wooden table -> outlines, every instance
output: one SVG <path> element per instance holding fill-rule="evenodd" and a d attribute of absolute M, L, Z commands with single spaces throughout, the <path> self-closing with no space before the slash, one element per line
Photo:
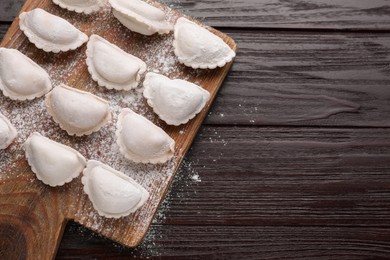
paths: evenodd
<path fill-rule="evenodd" d="M 300 1 L 268 0 L 164 0 L 168 4 L 217 28 L 235 38 L 239 48 L 238 57 L 212 108 L 145 241 L 135 250 L 124 248 L 73 223 L 67 226 L 57 255 L 58 259 L 97 259 L 138 257 L 143 258 L 157 257 L 167 259 L 278 259 L 282 258 L 335 259 L 384 259 L 390 256 L 390 0 L 304 0 Z M 2 38 L 23 1 L 2 0 L 0 4 L 0 38 Z"/>

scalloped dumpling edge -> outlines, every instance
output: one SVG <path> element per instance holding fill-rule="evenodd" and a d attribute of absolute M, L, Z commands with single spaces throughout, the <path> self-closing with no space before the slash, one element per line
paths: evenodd
<path fill-rule="evenodd" d="M 91 35 L 90 39 L 87 45 L 86 53 L 87 57 L 86 61 L 89 73 L 92 75 L 93 80 L 97 82 L 99 86 L 104 87 L 108 89 L 123 90 L 127 91 L 136 88 L 139 84 L 141 80 L 141 76 L 145 73 L 147 68 L 146 63 L 137 57 L 133 55 L 126 52 L 114 44 L 108 41 L 102 37 L 94 34 L 95 35 Z M 100 43 L 104 44 L 99 48 L 106 48 L 107 51 L 111 49 L 114 53 L 111 57 L 116 54 L 117 63 L 114 60 L 113 64 L 109 64 L 110 70 L 114 70 L 111 68 L 117 64 L 123 65 L 114 71 L 114 75 L 110 75 L 112 78 L 116 74 L 118 79 L 120 78 L 126 83 L 118 82 L 114 82 L 100 73 L 99 72 L 99 67 L 96 67 L 97 63 L 103 61 L 95 60 L 100 58 L 99 57 L 95 57 L 95 52 L 96 44 Z M 100 66 L 104 69 L 110 61 L 105 61 L 104 66 Z M 107 72 L 103 71 L 105 73 L 110 73 L 110 71 Z M 138 66 L 138 70 L 134 68 Z M 125 71 L 124 70 L 125 68 L 129 68 Z M 130 71 L 132 67 L 133 71 Z"/>
<path fill-rule="evenodd" d="M 94 209 L 98 212 L 99 215 L 108 218 L 118 218 L 127 216 L 142 207 L 149 198 L 149 192 L 132 178 L 122 173 L 107 165 L 95 160 L 89 160 L 87 163 L 87 167 L 84 169 L 81 181 L 83 185 L 83 190 L 87 195 L 92 204 Z M 139 200 L 135 202 L 136 204 L 131 207 L 126 209 L 127 205 L 122 204 L 127 202 L 123 200 L 123 197 L 128 197 L 131 193 L 124 194 L 126 187 L 138 191 Z M 96 184 L 98 180 L 92 178 L 100 178 L 104 176 L 105 177 L 104 184 L 100 189 L 107 189 L 102 191 L 100 190 L 94 192 L 94 184 Z M 121 212 L 109 212 L 112 207 L 117 208 L 114 210 L 121 210 Z M 103 200 L 99 201 L 99 196 L 104 196 Z M 98 172 L 94 171 L 96 168 L 100 168 Z M 118 186 L 123 188 L 122 190 L 118 190 Z M 110 191 L 115 185 L 116 189 Z M 115 201 L 108 201 L 111 199 L 115 199 Z M 116 199 L 114 197 L 116 196 L 120 196 Z M 109 174 L 113 174 L 109 178 Z M 96 194 L 96 192 L 100 192 L 100 194 Z M 116 206 L 112 204 L 117 203 Z M 130 193 L 130 190 L 126 191 Z M 107 203 L 111 203 L 108 206 Z M 122 182 L 121 184 L 117 182 Z"/>
<path fill-rule="evenodd" d="M 123 108 L 118 118 L 117 125 L 117 129 L 115 133 L 117 139 L 116 141 L 119 147 L 121 154 L 126 158 L 137 163 L 150 163 L 154 164 L 159 163 L 164 163 L 173 157 L 175 149 L 175 142 L 165 131 L 143 116 L 136 113 L 128 108 Z M 124 121 L 126 116 L 133 116 L 136 121 L 139 120 L 135 126 L 136 127 L 143 127 L 150 128 L 150 132 L 155 132 L 149 135 L 154 141 L 160 145 L 162 141 L 164 142 L 163 147 L 155 147 L 155 150 L 162 154 L 144 155 L 140 154 L 141 150 L 146 153 L 151 150 L 150 144 L 143 144 L 143 147 L 129 147 L 125 144 L 129 136 L 123 136 Z M 145 134 L 146 129 L 138 129 L 134 132 Z M 146 137 L 142 139 L 136 136 L 136 140 L 145 141 Z M 126 133 L 132 135 L 131 137 L 135 137 L 128 130 Z M 131 145 L 140 145 L 136 143 Z M 144 150 L 148 147 L 147 151 Z"/>
<path fill-rule="evenodd" d="M 20 100 L 18 101 L 31 100 L 43 96 L 52 89 L 50 77 L 46 71 L 31 59 L 16 49 L 0 48 L 0 88 L 4 96 L 5 96 L 13 100 Z M 27 90 L 36 89 L 36 91 L 28 93 L 17 93 L 18 87 L 19 89 Z M 10 77 L 8 81 L 12 82 L 11 86 L 8 85 L 5 77 Z M 10 70 L 13 70 L 8 76 L 3 74 Z M 21 70 L 21 73 L 16 73 L 15 70 Z M 17 79 L 11 75 L 18 75 Z M 12 84 L 16 88 L 12 90 Z M 3 55 L 8 56 L 2 59 Z M 35 84 L 33 89 L 31 84 Z"/>
<path fill-rule="evenodd" d="M 154 112 L 164 121 L 169 125 L 173 125 L 177 126 L 183 124 L 185 124 L 195 117 L 205 106 L 207 102 L 210 98 L 210 93 L 206 90 L 199 86 L 191 82 L 179 79 L 171 79 L 163 75 L 151 72 L 146 74 L 144 82 L 144 90 L 143 95 L 147 100 L 148 105 L 153 108 Z M 179 119 L 180 115 L 175 117 L 174 113 L 178 111 L 185 111 L 184 107 L 177 107 L 173 105 L 171 107 L 171 111 L 166 110 L 164 112 L 164 104 L 159 105 L 154 103 L 154 99 L 158 103 L 158 99 L 163 97 L 158 96 L 159 88 L 166 92 L 170 90 L 169 87 L 172 86 L 171 90 L 176 94 L 179 93 L 172 88 L 177 87 L 177 85 L 182 85 L 182 89 L 187 91 L 187 93 L 183 92 L 183 94 L 188 94 L 197 95 L 201 100 L 197 107 L 195 108 L 184 117 L 180 118 Z M 180 102 L 187 106 L 191 105 L 191 101 L 194 101 L 193 96 L 191 97 L 186 96 L 182 97 L 174 95 L 168 95 L 172 98 L 187 99 L 188 102 Z M 169 101 L 173 104 L 177 104 L 176 100 Z M 159 85 L 165 82 L 165 86 Z"/>
<path fill-rule="evenodd" d="M 178 57 L 179 62 L 186 66 L 191 67 L 195 69 L 214 69 L 218 67 L 224 67 L 228 63 L 232 61 L 236 54 L 222 39 L 205 28 L 181 16 L 176 22 L 174 29 L 174 39 L 173 43 L 175 55 Z M 206 52 L 212 48 L 201 48 L 207 46 L 191 46 L 195 48 L 187 48 L 187 50 L 182 50 L 182 44 L 179 43 L 182 41 L 190 41 L 195 39 L 181 39 L 178 33 L 182 30 L 186 31 L 185 32 L 197 30 L 201 34 L 204 36 L 195 36 L 197 41 L 204 39 L 208 37 L 210 39 L 203 42 L 206 45 L 211 43 L 209 42 L 213 42 L 217 45 L 211 47 L 214 47 L 212 52 L 208 53 Z M 214 57 L 215 61 L 210 63 L 210 55 L 218 57 Z M 194 53 L 194 51 L 198 51 L 200 53 Z M 222 54 L 217 52 L 223 52 Z M 191 28 L 187 28 L 190 26 Z M 216 51 L 214 50 L 219 49 Z M 192 53 L 185 53 L 190 52 Z"/>
<path fill-rule="evenodd" d="M 112 117 L 109 106 L 109 102 L 89 92 L 73 88 L 68 86 L 64 84 L 60 84 L 62 85 L 57 86 L 50 92 L 45 96 L 45 103 L 46 109 L 48 113 L 57 124 L 70 135 L 82 136 L 91 134 L 98 131 L 110 121 Z M 70 123 L 64 121 L 59 118 L 58 111 L 54 111 L 52 101 L 52 94 L 56 91 L 61 88 L 67 90 L 65 91 L 69 93 L 73 93 L 82 97 L 87 97 L 87 99 L 91 100 L 91 98 L 96 100 L 96 104 L 98 103 L 103 104 L 104 108 L 100 106 L 100 113 L 99 118 L 101 118 L 100 122 L 99 122 L 92 126 L 92 125 L 84 130 L 79 130 L 69 124 L 68 127 L 66 124 Z M 83 111 L 85 110 L 73 108 L 73 111 Z M 57 98 L 64 98 L 62 94 L 61 96 L 57 96 Z M 95 111 L 89 110 L 91 111 L 86 111 L 91 113 Z M 65 104 L 62 104 L 62 108 L 64 108 Z M 67 113 L 66 109 L 63 113 Z M 82 121 L 80 117 L 78 121 Z M 74 116 L 69 116 L 72 118 Z M 85 102 L 83 105 L 85 106 Z"/>
<path fill-rule="evenodd" d="M 52 140 L 34 131 L 27 139 L 24 144 L 26 158 L 32 170 L 35 174 L 38 180 L 42 181 L 43 183 L 52 187 L 61 186 L 72 181 L 74 178 L 78 177 L 85 167 L 86 163 L 86 159 L 76 150 L 68 146 Z M 63 159 L 64 153 L 66 153 L 67 167 L 61 164 Z M 49 167 L 48 171 L 43 173 L 41 168 L 39 167 Z M 52 169 L 56 161 L 58 164 L 56 170 Z M 44 160 L 41 162 L 39 156 L 45 156 Z M 38 166 L 38 164 L 42 163 L 51 162 L 46 165 L 42 165 Z M 42 148 L 47 148 L 51 151 L 43 151 Z M 48 157 L 52 156 L 57 158 L 49 160 Z M 47 147 L 38 147 L 42 145 Z M 57 152 L 53 151 L 57 148 Z"/>
<path fill-rule="evenodd" d="M 64 52 L 77 49 L 86 42 L 88 41 L 88 36 L 79 30 L 71 24 L 66 20 L 58 16 L 52 14 L 40 8 L 36 8 L 32 10 L 27 12 L 22 12 L 19 16 L 19 24 L 20 28 L 24 33 L 31 43 L 32 43 L 39 49 L 41 49 L 47 52 L 51 52 L 55 53 Z M 52 40 L 44 39 L 43 36 L 39 36 L 37 32 L 34 32 L 34 30 L 39 31 L 39 34 L 45 35 L 49 38 L 57 38 L 52 35 L 54 31 L 61 31 L 61 33 L 57 32 L 57 37 L 61 37 L 64 42 L 65 36 L 64 31 L 67 32 L 69 37 L 65 40 L 72 42 L 67 43 L 55 42 Z M 41 16 L 46 16 L 46 19 L 39 20 L 34 22 L 34 26 L 38 26 L 38 28 L 30 28 L 29 19 L 41 19 L 40 15 Z M 60 30 L 60 28 L 56 28 L 56 30 L 53 30 L 53 26 L 57 23 L 58 26 L 64 26 L 68 27 L 64 30 Z M 42 24 L 48 20 L 50 20 L 50 24 Z"/>
<path fill-rule="evenodd" d="M 99 11 L 107 2 L 107 0 L 92 0 L 92 2 L 96 2 L 91 5 L 83 6 L 72 5 L 71 3 L 67 3 L 66 0 L 53 0 L 53 4 L 54 3 L 64 9 L 66 9 L 70 11 L 73 11 L 77 13 L 91 14 L 91 13 Z M 88 0 L 84 2 L 91 2 L 91 0 Z"/>
<path fill-rule="evenodd" d="M 173 25 L 169 23 L 166 19 L 164 12 L 158 8 L 152 5 L 140 0 L 134 0 L 127 2 L 121 2 L 121 0 L 108 0 L 113 9 L 113 14 L 119 21 L 123 25 L 132 31 L 148 36 L 156 33 L 161 34 L 167 34 L 173 30 Z M 130 4 L 136 10 L 132 10 L 128 7 L 123 5 Z"/>

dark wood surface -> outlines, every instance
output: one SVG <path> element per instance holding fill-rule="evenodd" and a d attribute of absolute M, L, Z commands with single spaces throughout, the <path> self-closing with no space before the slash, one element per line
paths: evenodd
<path fill-rule="evenodd" d="M 158 258 L 169 259 L 390 259 L 390 3 L 386 0 L 315 0 L 293 1 L 269 0 L 265 1 L 245 0 L 164 1 L 170 5 L 207 22 L 233 37 L 237 42 L 239 50 L 237 59 L 217 98 L 213 107 L 183 165 L 144 242 L 137 249 L 128 249 L 99 236 L 74 223 L 68 224 L 57 255 L 58 259 Z M 17 1 L 1 1 L 0 32 L 2 38 L 17 10 Z"/>

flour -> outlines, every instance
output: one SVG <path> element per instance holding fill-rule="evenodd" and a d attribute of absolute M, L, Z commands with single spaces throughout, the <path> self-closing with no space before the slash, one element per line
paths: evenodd
<path fill-rule="evenodd" d="M 4 47 L 16 48 L 39 64 L 49 73 L 53 86 L 63 83 L 72 87 L 79 88 L 90 92 L 109 101 L 113 119 L 99 131 L 88 136 L 82 137 L 69 136 L 55 123 L 46 111 L 43 97 L 32 101 L 16 102 L 0 95 L 0 110 L 15 126 L 19 134 L 17 138 L 9 148 L 0 152 L 0 182 L 15 177 L 19 174 L 24 174 L 34 183 L 39 182 L 32 172 L 22 172 L 13 170 L 23 163 L 27 166 L 23 146 L 23 144 L 30 134 L 35 131 L 53 140 L 69 146 L 77 150 L 88 159 L 98 160 L 127 175 L 134 179 L 149 191 L 151 196 L 147 204 L 134 214 L 120 220 L 121 227 L 131 227 L 135 230 L 141 232 L 148 227 L 160 202 L 161 197 L 177 169 L 180 159 L 177 155 L 169 161 L 163 165 L 139 164 L 128 161 L 120 154 L 115 135 L 116 123 L 121 109 L 127 107 L 144 116 L 160 126 L 166 127 L 147 105 L 142 95 L 142 85 L 137 89 L 129 91 L 120 91 L 108 90 L 97 85 L 89 75 L 85 61 L 86 44 L 74 51 L 56 54 L 43 52 L 30 43 L 21 32 L 17 32 L 9 45 Z M 173 35 L 156 35 L 149 37 L 133 33 L 121 25 L 113 16 L 109 6 L 105 6 L 101 11 L 89 16 L 66 11 L 48 1 L 48 6 L 43 8 L 48 12 L 66 19 L 76 27 L 88 35 L 97 34 L 107 39 L 125 51 L 134 55 L 145 61 L 149 71 L 157 72 L 173 78 L 179 78 L 199 84 L 199 76 L 203 76 L 202 71 L 188 69 L 179 63 L 177 58 L 174 54 L 172 45 Z M 98 215 L 84 193 L 79 177 L 62 188 L 74 199 L 74 204 L 66 210 L 79 222 L 91 229 L 107 236 L 120 238 L 132 235 L 125 229 L 117 230 L 115 223 Z M 174 22 L 179 14 L 169 8 L 165 7 L 169 22 Z M 195 184 L 201 181 L 199 174 L 190 172 L 188 180 Z M 163 210 L 170 207 L 163 204 L 156 221 L 164 219 Z M 187 131 L 180 128 L 177 134 L 184 136 Z M 177 154 L 181 154 L 180 148 Z"/>
<path fill-rule="evenodd" d="M 160 247 L 164 244 L 160 242 L 168 239 L 165 229 L 161 229 L 161 225 L 170 220 L 166 218 L 172 208 L 172 201 L 176 198 L 180 200 L 193 196 L 192 192 L 195 192 L 195 187 L 200 184 L 200 176 L 192 165 L 195 163 L 185 158 L 176 177 L 167 193 L 166 197 L 161 204 L 152 225 L 141 244 L 136 249 L 129 249 L 117 243 L 108 243 L 108 245 L 104 245 L 103 249 L 107 252 L 114 251 L 114 254 L 122 254 L 130 258 L 136 258 L 140 256 L 144 258 L 155 257 L 161 255 Z M 77 224 L 73 224 L 67 227 L 71 234 L 76 234 L 82 237 L 85 242 L 96 244 L 109 242 L 108 239 L 92 232 L 84 227 Z M 94 218 L 94 214 L 91 212 L 89 217 Z"/>

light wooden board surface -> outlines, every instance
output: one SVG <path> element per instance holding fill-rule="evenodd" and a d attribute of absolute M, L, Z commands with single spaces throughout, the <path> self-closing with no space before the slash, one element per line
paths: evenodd
<path fill-rule="evenodd" d="M 85 59 L 85 45 L 75 51 L 59 54 L 45 53 L 31 44 L 20 30 L 17 18 L 5 36 L 1 46 L 20 50 L 48 70 L 54 84 L 64 83 L 74 87 L 90 91 L 111 101 L 111 107 L 114 113 L 113 122 L 99 132 L 88 137 L 81 138 L 69 137 L 54 123 L 43 108 L 43 98 L 31 102 L 21 103 L 13 102 L 1 96 L 0 109 L 16 126 L 20 132 L 17 141 L 2 154 L 2 161 L 0 185 L 1 208 L 0 219 L 0 233 L 6 237 L 8 232 L 19 235 L 9 240 L 9 244 L 1 245 L 6 249 L 17 247 L 12 250 L 0 250 L 4 257 L 9 257 L 16 252 L 34 259 L 46 259 L 54 256 L 67 219 L 72 219 L 93 230 L 122 244 L 133 247 L 139 244 L 147 231 L 160 203 L 173 179 L 183 157 L 189 148 L 231 64 L 221 69 L 210 71 L 193 70 L 180 65 L 174 55 L 171 44 L 173 35 L 147 37 L 130 32 L 115 19 L 107 8 L 95 15 L 90 16 L 80 15 L 63 10 L 48 1 L 36 1 L 32 0 L 25 3 L 22 12 L 38 7 L 65 18 L 89 35 L 95 32 L 127 51 L 145 60 L 150 70 L 159 71 L 173 78 L 184 78 L 201 85 L 210 92 L 212 97 L 206 108 L 192 122 L 180 127 L 169 127 L 159 120 L 146 105 L 139 92 L 120 93 L 101 89 L 92 80 L 86 68 Z M 142 184 L 151 194 L 149 201 L 138 211 L 128 217 L 117 220 L 108 219 L 98 216 L 87 197 L 82 191 L 82 185 L 79 178 L 61 188 L 50 188 L 38 181 L 30 170 L 21 146 L 29 134 L 34 131 L 38 131 L 55 140 L 79 149 L 88 159 L 96 159 L 109 164 L 118 170 L 131 169 L 125 172 Z M 122 159 L 116 150 L 113 134 L 116 118 L 120 108 L 128 106 L 145 115 L 164 128 L 176 141 L 176 151 L 174 159 L 165 164 L 155 166 L 134 164 Z M 162 5 L 154 3 L 169 14 L 170 21 L 174 22 L 181 14 Z M 222 38 L 235 50 L 236 46 L 233 40 L 220 32 L 212 30 Z"/>

